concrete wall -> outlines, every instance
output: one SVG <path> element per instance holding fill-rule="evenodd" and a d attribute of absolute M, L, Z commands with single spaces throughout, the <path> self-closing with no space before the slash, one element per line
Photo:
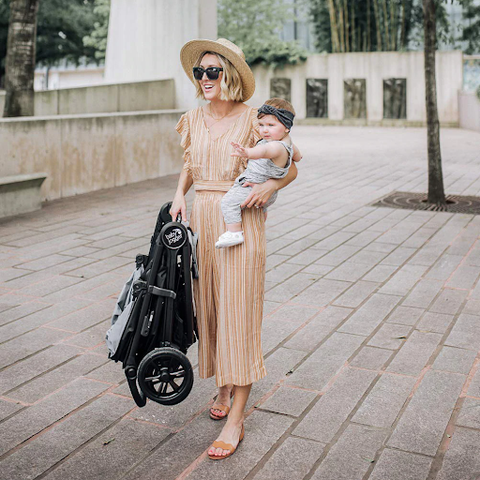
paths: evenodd
<path fill-rule="evenodd" d="M 423 52 L 374 52 L 372 53 L 318 54 L 310 56 L 305 63 L 274 70 L 264 66 L 255 66 L 256 93 L 248 103 L 252 105 L 261 105 L 265 99 L 270 98 L 270 79 L 275 77 L 292 79 L 292 102 L 296 110 L 298 119 L 304 119 L 306 115 L 306 78 L 319 78 L 328 79 L 328 104 L 329 120 L 343 121 L 344 97 L 344 80 L 351 78 L 365 78 L 367 91 L 367 123 L 383 122 L 383 80 L 394 77 L 407 79 L 407 122 L 418 122 L 422 123 L 426 121 L 423 56 Z M 440 121 L 445 124 L 459 124 L 457 93 L 462 87 L 462 52 L 457 51 L 437 52 L 436 61 L 438 105 Z"/>
<path fill-rule="evenodd" d="M 175 83 L 172 79 L 145 82 L 127 83 L 45 91 L 35 92 L 35 116 L 101 113 L 175 109 Z M 0 95 L 0 112 L 3 112 L 5 95 L 3 91 Z"/>
<path fill-rule="evenodd" d="M 48 90 L 53 90 L 63 88 L 74 88 L 105 84 L 104 75 L 104 66 L 86 67 L 81 66 L 74 68 L 70 67 L 53 67 L 48 70 L 48 82 L 47 79 L 47 69 L 44 68 L 35 70 L 34 85 L 34 90 L 39 91 L 46 90 L 48 85 Z"/>
<path fill-rule="evenodd" d="M 480 132 L 480 101 L 475 93 L 469 92 L 459 92 L 458 100 L 459 106 L 460 127 L 463 128 Z"/>
<path fill-rule="evenodd" d="M 183 164 L 180 138 L 174 127 L 182 112 L 178 110 L 163 111 L 88 115 L 78 115 L 36 118 L 0 119 L 0 171 L 2 176 L 45 172 L 49 175 L 42 187 L 42 198 L 49 200 L 127 184 L 179 172 Z"/>
<path fill-rule="evenodd" d="M 217 40 L 217 0 L 111 0 L 105 71 L 106 82 L 129 82 L 168 78 L 176 78 L 176 108 L 186 109 L 196 107 L 195 89 L 183 71 L 179 57 L 182 46 L 189 40 L 201 38 Z"/>

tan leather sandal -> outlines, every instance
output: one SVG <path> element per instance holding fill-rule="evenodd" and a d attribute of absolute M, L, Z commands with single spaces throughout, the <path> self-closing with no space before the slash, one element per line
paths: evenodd
<path fill-rule="evenodd" d="M 223 404 L 214 404 L 210 409 L 210 417 L 214 420 L 221 420 L 227 417 L 229 413 L 230 409 L 230 407 Z M 222 416 L 219 416 L 215 415 L 214 410 L 218 410 L 222 411 L 226 414 Z"/>
<path fill-rule="evenodd" d="M 242 423 L 242 428 L 237 447 L 233 447 L 233 445 L 226 443 L 222 441 L 214 441 L 209 450 L 211 447 L 216 448 L 220 448 L 224 450 L 230 450 L 230 453 L 223 455 L 219 456 L 213 455 L 208 454 L 209 458 L 213 460 L 219 460 L 224 459 L 230 456 L 235 452 L 239 445 L 242 440 L 243 440 L 245 431 Z"/>
<path fill-rule="evenodd" d="M 230 411 L 230 407 L 226 405 L 218 403 L 214 403 L 214 404 L 210 409 L 210 417 L 214 420 L 221 420 L 227 417 Z M 225 415 L 220 416 L 215 414 L 212 410 L 219 410 L 225 413 Z M 230 394 L 230 398 L 232 398 L 234 394 L 234 388 L 232 388 L 232 390 Z"/>

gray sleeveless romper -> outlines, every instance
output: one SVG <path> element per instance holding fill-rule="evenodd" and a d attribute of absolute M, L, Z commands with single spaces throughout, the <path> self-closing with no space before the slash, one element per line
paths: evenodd
<path fill-rule="evenodd" d="M 271 159 L 263 158 L 249 161 L 246 169 L 240 176 L 236 178 L 235 183 L 223 197 L 221 203 L 221 207 L 224 218 L 226 224 L 238 223 L 241 222 L 241 205 L 249 195 L 253 187 L 243 187 L 244 182 L 263 183 L 271 178 L 278 179 L 286 176 L 292 161 L 293 153 L 293 147 L 282 141 L 280 141 L 288 153 L 288 159 L 286 165 L 282 168 L 276 165 Z M 268 201 L 263 207 L 264 211 L 275 202 L 278 192 L 274 192 Z M 265 140 L 260 140 L 257 144 L 257 146 L 268 142 Z"/>

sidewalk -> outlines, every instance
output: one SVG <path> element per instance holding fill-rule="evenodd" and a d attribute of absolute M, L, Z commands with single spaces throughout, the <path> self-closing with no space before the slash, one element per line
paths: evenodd
<path fill-rule="evenodd" d="M 200 380 L 197 374 L 190 397 L 173 408 L 150 403 L 143 409 L 136 408 L 119 365 L 107 360 L 103 339 L 117 295 L 134 266 L 135 254 L 146 251 L 159 207 L 174 196 L 175 176 L 48 203 L 42 210 L 0 223 L 0 477 L 10 480 L 46 479 L 211 480 L 474 480 L 480 478 L 480 243 L 480 216 L 376 208 L 368 205 L 392 191 L 426 191 L 426 132 L 422 129 L 323 127 L 297 126 L 293 135 L 304 155 L 297 180 L 280 193 L 267 221 L 268 255 L 263 343 L 268 375 L 251 389 L 245 439 L 230 460 L 211 462 L 205 452 L 223 426 L 209 419 L 208 410 L 216 390 L 214 379 Z M 441 130 L 445 185 L 448 194 L 480 195 L 480 134 L 458 129 Z M 188 353 L 194 365 L 197 353 L 195 345 Z"/>

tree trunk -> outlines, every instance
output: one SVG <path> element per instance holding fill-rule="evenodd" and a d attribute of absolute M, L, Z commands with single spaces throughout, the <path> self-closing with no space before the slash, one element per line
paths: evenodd
<path fill-rule="evenodd" d="M 338 30 L 337 26 L 336 17 L 335 5 L 333 0 L 329 0 L 329 12 L 331 28 L 331 35 L 332 47 L 333 53 L 337 53 L 339 50 L 339 45 Z"/>
<path fill-rule="evenodd" d="M 435 0 L 423 0 L 424 26 L 424 58 L 426 103 L 427 125 L 428 159 L 428 197 L 427 202 L 433 204 L 442 205 L 446 204 L 443 181 L 441 158 L 439 123 L 437 104 L 435 63 L 436 31 Z"/>
<path fill-rule="evenodd" d="M 375 21 L 376 25 L 377 43 L 377 51 L 382 51 L 382 41 L 381 26 L 381 22 L 379 9 L 378 2 L 380 0 L 373 0 L 374 10 Z"/>
<path fill-rule="evenodd" d="M 33 87 L 34 81 L 36 34 L 37 15 L 39 0 L 10 0 L 10 18 L 7 45 L 5 85 L 6 91 L 4 117 L 29 116 L 34 116 L 34 91 Z"/>

